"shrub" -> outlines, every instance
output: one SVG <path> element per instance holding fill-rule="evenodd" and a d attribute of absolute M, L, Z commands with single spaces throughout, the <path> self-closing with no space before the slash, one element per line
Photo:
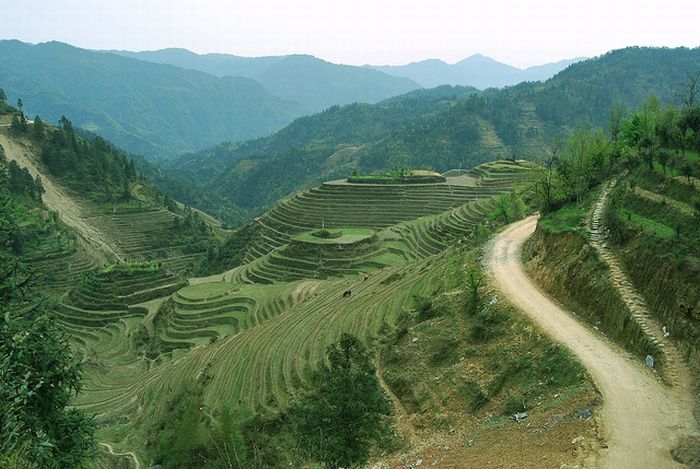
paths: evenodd
<path fill-rule="evenodd" d="M 479 384 L 473 381 L 466 381 L 457 389 L 460 395 L 467 403 L 471 411 L 475 412 L 488 403 L 489 399 L 487 395 L 483 391 Z"/>
<path fill-rule="evenodd" d="M 433 298 L 429 297 L 416 296 L 413 297 L 414 304 L 417 312 L 416 323 L 420 323 L 428 320 L 443 315 L 441 310 L 436 303 Z"/>
<path fill-rule="evenodd" d="M 502 415 L 513 415 L 513 414 L 526 411 L 529 407 L 529 404 L 525 398 L 521 395 L 510 395 L 506 401 L 503 408 Z"/>

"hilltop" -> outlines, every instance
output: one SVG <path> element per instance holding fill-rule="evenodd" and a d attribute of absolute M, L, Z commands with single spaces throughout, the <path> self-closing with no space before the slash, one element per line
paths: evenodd
<path fill-rule="evenodd" d="M 216 76 L 246 77 L 254 80 L 275 96 L 300 103 L 307 112 L 318 112 L 334 105 L 350 104 L 354 102 L 373 103 L 420 88 L 413 80 L 360 67 L 332 63 L 309 55 L 298 55 L 259 57 L 242 57 L 225 54 L 207 54 L 199 55 L 184 49 L 165 49 L 154 51 L 133 52 L 125 51 L 112 51 L 117 54 L 156 63 L 169 64 L 188 69 L 197 70 Z"/>
<path fill-rule="evenodd" d="M 224 143 L 211 149 L 183 156 L 172 161 L 168 166 L 177 173 L 195 175 L 195 181 L 209 192 L 229 199 L 251 214 L 259 213 L 279 198 L 298 190 L 357 170 L 363 172 L 382 171 L 401 166 L 427 167 L 440 171 L 456 168 L 467 168 L 495 158 L 520 158 L 538 161 L 549 151 L 552 142 L 565 139 L 577 125 L 608 127 L 610 106 L 618 104 L 625 109 L 635 109 L 653 92 L 665 103 L 675 103 L 689 72 L 700 67 L 700 49 L 684 49 L 627 48 L 574 64 L 544 83 L 526 83 L 510 88 L 479 93 L 473 88 L 443 86 L 430 90 L 419 90 L 372 105 L 356 104 L 331 108 L 317 115 L 300 118 L 271 136 L 239 144 Z"/>
<path fill-rule="evenodd" d="M 386 66 L 367 65 L 366 67 L 382 71 L 391 75 L 410 78 L 424 87 L 429 88 L 447 84 L 452 85 L 472 86 L 482 90 L 489 88 L 500 88 L 530 81 L 545 81 L 574 63 L 584 60 L 584 58 L 569 59 L 522 69 L 502 63 L 480 54 L 476 54 L 452 64 L 436 59 L 429 59 L 404 65 Z"/>

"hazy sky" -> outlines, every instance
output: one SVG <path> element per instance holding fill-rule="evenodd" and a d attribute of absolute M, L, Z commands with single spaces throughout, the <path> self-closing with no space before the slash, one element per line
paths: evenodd
<path fill-rule="evenodd" d="M 88 48 L 146 50 L 170 47 L 183 47 L 198 52 L 222 52 L 248 56 L 308 53 L 335 62 L 354 64 L 398 64 L 430 58 L 454 62 L 478 52 L 520 67 L 574 57 L 598 55 L 611 49 L 632 45 L 700 46 L 700 0 L 530 0 L 526 1 L 486 0 L 473 1 L 443 0 L 424 1 L 420 0 L 264 0 L 250 1 L 228 0 L 0 0 L 2 20 L 1 38 L 14 38 L 29 42 L 57 40 Z"/>

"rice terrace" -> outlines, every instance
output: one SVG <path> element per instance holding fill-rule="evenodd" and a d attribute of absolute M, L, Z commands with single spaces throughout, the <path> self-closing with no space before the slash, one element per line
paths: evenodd
<path fill-rule="evenodd" d="M 38 0 L 6 9 L 3 25 L 16 39 L 0 39 L 0 469 L 272 469 L 281 468 L 462 469 L 700 469 L 700 49 L 686 32 L 697 31 L 698 6 L 684 0 L 656 5 L 581 5 L 493 2 L 477 6 L 444 2 L 398 6 L 296 2 L 259 5 L 209 1 L 170 6 L 76 0 L 65 5 Z M 655 45 L 610 49 L 640 30 Z M 470 50 L 475 46 L 519 65 L 510 65 Z M 437 56 L 463 59 L 448 64 Z"/>

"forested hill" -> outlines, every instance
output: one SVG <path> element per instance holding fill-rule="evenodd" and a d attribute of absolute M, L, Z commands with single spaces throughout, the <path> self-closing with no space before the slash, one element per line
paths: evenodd
<path fill-rule="evenodd" d="M 54 124 L 63 115 L 69 115 L 77 128 L 83 128 L 106 138 L 125 150 L 151 157 L 172 155 L 204 148 L 225 140 L 238 141 L 270 134 L 306 112 L 301 105 L 274 96 L 258 83 L 248 78 L 236 77 L 221 78 L 193 70 L 185 70 L 174 66 L 151 63 L 111 54 L 86 50 L 55 42 L 32 45 L 16 41 L 0 41 L 0 84 L 12 102 L 21 97 L 27 111 L 31 116 L 38 114 Z"/>
<path fill-rule="evenodd" d="M 331 63 L 309 55 L 298 55 L 263 57 L 242 57 L 224 54 L 211 54 L 199 55 L 184 49 L 162 49 L 164 50 L 138 52 L 114 51 L 118 54 L 156 63 L 169 64 L 184 68 L 201 71 L 217 76 L 240 76 L 253 79 L 260 83 L 273 95 L 300 103 L 307 110 L 317 112 L 334 105 L 349 104 L 355 102 L 375 103 L 386 98 L 405 93 L 421 86 L 409 78 L 390 75 L 374 69 Z"/>
<path fill-rule="evenodd" d="M 700 49 L 627 48 L 574 64 L 546 82 L 523 83 L 514 87 L 475 94 L 473 89 L 442 87 L 432 90 L 421 90 L 374 105 L 352 105 L 332 108 L 321 114 L 296 120 L 289 126 L 270 137 L 238 145 L 226 144 L 179 159 L 172 167 L 184 175 L 196 174 L 195 180 L 209 191 L 231 200 L 253 214 L 281 197 L 329 178 L 347 176 L 355 170 L 364 171 L 382 170 L 398 166 L 422 166 L 442 171 L 452 168 L 468 168 L 482 162 L 505 157 L 539 159 L 555 139 L 564 137 L 577 125 L 608 126 L 610 107 L 634 109 L 653 93 L 664 102 L 671 103 L 683 90 L 689 73 L 700 70 Z"/>
<path fill-rule="evenodd" d="M 624 49 L 612 51 L 598 58 L 577 63 L 569 67 L 541 85 L 527 85 L 513 89 L 513 94 L 522 100 L 531 100 L 535 106 L 539 117 L 557 124 L 570 125 L 581 122 L 604 126 L 608 123 L 609 110 L 614 103 L 623 103 L 628 110 L 636 108 L 653 92 L 664 103 L 678 103 L 681 95 L 685 93 L 689 74 L 700 72 L 700 48 L 651 48 L 631 47 Z"/>
<path fill-rule="evenodd" d="M 431 90 L 417 90 L 404 96 L 390 99 L 376 105 L 360 104 L 333 107 L 317 115 L 299 118 L 287 127 L 272 136 L 240 144 L 223 144 L 206 151 L 184 156 L 173 162 L 171 168 L 175 173 L 193 175 L 193 180 L 213 193 L 230 199 L 243 208 L 253 213 L 302 187 L 324 180 L 348 176 L 357 166 L 357 155 L 368 143 L 381 141 L 408 124 L 438 114 L 450 108 L 458 97 L 476 93 L 474 88 L 444 86 Z"/>
<path fill-rule="evenodd" d="M 8 170 L 10 191 L 18 197 L 14 216 L 20 225 L 16 244 L 21 255 L 47 272 L 45 286 L 51 289 L 64 287 L 88 270 L 103 262 L 156 260 L 166 262 L 177 272 L 194 269 L 209 247 L 218 242 L 219 224 L 174 201 L 154 186 L 130 157 L 100 137 L 86 136 L 76 130 L 67 118 L 61 117 L 59 127 L 48 126 L 40 119 L 26 120 L 20 109 L 4 106 L 0 92 L 0 121 L 12 123 L 0 127 L 0 171 Z M 55 273 L 67 268 L 68 272 Z"/>
<path fill-rule="evenodd" d="M 444 86 L 428 90 L 416 90 L 404 95 L 386 100 L 376 105 L 356 103 L 344 106 L 334 106 L 318 114 L 298 118 L 288 126 L 271 136 L 240 143 L 223 143 L 209 150 L 183 155 L 166 163 L 171 168 L 184 174 L 193 175 L 196 180 L 203 181 L 213 177 L 229 166 L 243 162 L 238 168 L 244 172 L 254 170 L 258 164 L 265 163 L 269 156 L 279 154 L 294 148 L 305 148 L 318 154 L 325 154 L 329 151 L 335 152 L 336 146 L 340 144 L 349 145 L 371 142 L 387 135 L 390 130 L 397 129 L 416 118 L 448 108 L 459 97 L 466 96 L 477 92 L 476 88 Z M 331 165 L 328 169 L 335 171 L 335 165 Z"/>

